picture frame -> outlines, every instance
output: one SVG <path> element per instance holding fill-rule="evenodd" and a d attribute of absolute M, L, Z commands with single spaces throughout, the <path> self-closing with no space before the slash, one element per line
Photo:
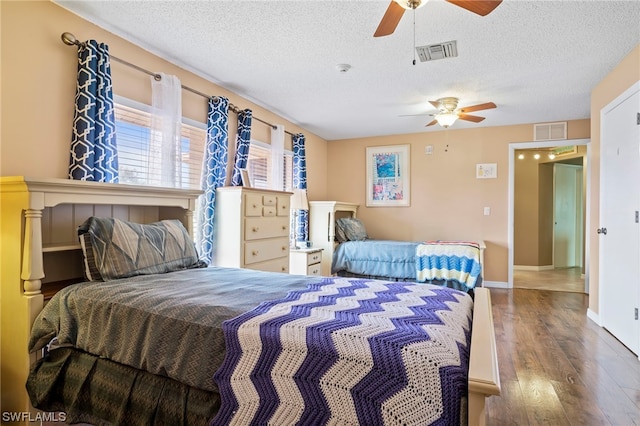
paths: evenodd
<path fill-rule="evenodd" d="M 401 207 L 410 206 L 410 145 L 401 145 L 366 147 L 366 207 L 384 206 Z"/>
<path fill-rule="evenodd" d="M 252 186 L 249 173 L 247 169 L 240 169 L 241 176 L 242 182 L 242 186 L 246 188 L 252 188 Z"/>

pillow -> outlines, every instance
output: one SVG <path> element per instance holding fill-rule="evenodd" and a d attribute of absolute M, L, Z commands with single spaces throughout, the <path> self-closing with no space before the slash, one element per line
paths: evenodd
<path fill-rule="evenodd" d="M 360 220 L 356 218 L 341 218 L 337 220 L 338 228 L 342 229 L 342 232 L 344 232 L 344 236 L 347 241 L 361 241 L 367 239 L 368 237 L 364 224 Z"/>
<path fill-rule="evenodd" d="M 91 281 L 103 281 L 140 275 L 163 273 L 204 266 L 199 263 L 194 243 L 185 228 L 179 220 L 165 220 L 149 224 L 141 224 L 123 221 L 115 218 L 90 217 L 77 229 L 84 256 L 86 278 Z"/>
<path fill-rule="evenodd" d="M 344 228 L 342 224 L 341 219 L 337 219 L 335 225 L 335 238 L 338 243 L 342 243 L 343 242 L 348 241 Z"/>

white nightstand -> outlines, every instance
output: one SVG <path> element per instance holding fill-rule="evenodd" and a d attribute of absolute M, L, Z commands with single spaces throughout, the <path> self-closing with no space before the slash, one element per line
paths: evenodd
<path fill-rule="evenodd" d="M 322 248 L 308 248 L 306 249 L 290 249 L 289 270 L 289 274 L 304 275 L 321 275 Z"/>

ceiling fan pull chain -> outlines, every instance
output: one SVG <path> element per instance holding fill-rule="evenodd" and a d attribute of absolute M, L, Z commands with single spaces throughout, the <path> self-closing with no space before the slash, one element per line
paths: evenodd
<path fill-rule="evenodd" d="M 415 20 L 416 10 L 414 7 L 413 12 L 413 58 L 413 62 L 412 62 L 415 67 L 416 64 L 416 29 Z"/>

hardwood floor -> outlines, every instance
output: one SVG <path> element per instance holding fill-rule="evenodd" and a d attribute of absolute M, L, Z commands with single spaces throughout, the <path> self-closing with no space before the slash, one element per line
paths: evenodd
<path fill-rule="evenodd" d="M 561 269 L 555 269 L 539 271 L 531 271 L 514 269 L 513 274 L 513 288 L 539 289 L 544 290 L 563 291 L 584 293 L 585 280 L 581 273 L 581 268 L 563 268 Z"/>
<path fill-rule="evenodd" d="M 487 405 L 487 425 L 640 425 L 640 362 L 637 357 L 605 330 L 586 317 L 589 296 L 578 293 L 514 288 L 510 289 L 491 289 L 502 391 L 501 396 L 489 397 Z"/>

